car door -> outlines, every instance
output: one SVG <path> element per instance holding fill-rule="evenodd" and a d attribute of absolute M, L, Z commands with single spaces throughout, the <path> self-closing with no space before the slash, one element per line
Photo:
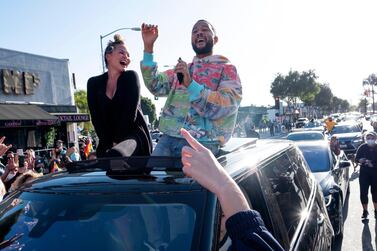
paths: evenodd
<path fill-rule="evenodd" d="M 328 241 L 322 239 L 327 230 L 329 222 L 327 212 L 320 207 L 316 201 L 316 195 L 318 188 L 313 177 L 308 172 L 308 168 L 301 165 L 301 161 L 291 163 L 293 158 L 289 158 L 287 154 L 283 153 L 266 165 L 260 170 L 261 187 L 269 209 L 271 221 L 274 223 L 282 222 L 280 228 L 284 229 L 281 243 L 286 250 L 329 250 Z M 304 186 L 311 192 L 306 195 Z M 303 157 L 295 156 L 299 160 Z M 331 233 L 329 238 L 331 244 Z M 309 179 L 311 184 L 307 180 Z"/>

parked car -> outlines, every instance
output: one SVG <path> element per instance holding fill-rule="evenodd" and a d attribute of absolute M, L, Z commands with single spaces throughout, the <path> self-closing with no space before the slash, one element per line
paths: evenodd
<path fill-rule="evenodd" d="M 358 147 L 363 143 L 363 139 L 362 130 L 358 123 L 354 122 L 349 123 L 345 122 L 346 123 L 340 123 L 334 126 L 333 131 L 332 129 L 331 135 L 335 136 L 338 138 L 340 145 L 341 150 L 342 150 L 347 154 L 355 154 Z"/>
<path fill-rule="evenodd" d="M 181 158 L 161 157 L 132 157 L 128 158 L 99 159 L 91 161 L 75 162 L 67 166 L 68 170 L 45 176 L 26 185 L 19 190 L 9 195 L 0 205 L 0 235 L 4 249 L 54 250 L 158 250 L 154 240 L 159 240 L 165 250 L 224 250 L 230 242 L 226 234 L 221 236 L 221 209 L 215 195 L 205 189 L 181 172 Z M 221 150 L 220 162 L 241 188 L 253 209 L 259 211 L 268 229 L 282 245 L 285 250 L 330 250 L 332 241 L 333 231 L 326 209 L 323 196 L 301 153 L 293 143 L 288 141 L 256 142 L 249 139 L 234 139 Z"/>
<path fill-rule="evenodd" d="M 297 128 L 301 128 L 306 126 L 305 125 L 309 122 L 308 118 L 298 118 L 295 124 L 296 129 Z"/>
<path fill-rule="evenodd" d="M 294 141 L 309 140 L 326 140 L 327 142 L 327 136 L 326 136 L 321 132 L 312 130 L 310 131 L 302 131 L 292 132 L 287 135 L 287 139 L 290 140 Z"/>
<path fill-rule="evenodd" d="M 310 168 L 320 185 L 325 198 L 327 210 L 336 236 L 342 236 L 344 227 L 343 222 L 343 208 L 346 197 L 349 191 L 349 168 L 352 163 L 347 158 L 347 157 L 343 151 L 337 156 L 330 149 L 328 142 L 320 141 L 298 141 L 297 144 L 304 156 Z"/>

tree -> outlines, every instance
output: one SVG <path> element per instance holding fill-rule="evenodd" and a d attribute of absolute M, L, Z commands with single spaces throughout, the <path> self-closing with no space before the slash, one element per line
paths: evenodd
<path fill-rule="evenodd" d="M 366 114 L 367 110 L 368 102 L 369 101 L 365 98 L 361 99 L 360 99 L 358 106 L 358 109 L 365 114 Z"/>
<path fill-rule="evenodd" d="M 148 115 L 149 119 L 149 123 L 153 126 L 156 120 L 156 110 L 155 106 L 149 98 L 145 97 L 141 97 L 141 107 L 144 114 L 144 115 Z"/>
<path fill-rule="evenodd" d="M 78 108 L 80 113 L 89 113 L 89 111 L 87 101 L 87 92 L 84 90 L 79 90 L 74 93 L 74 97 L 75 103 Z"/>
<path fill-rule="evenodd" d="M 75 103 L 78 108 L 80 113 L 89 113 L 89 110 L 87 100 L 87 94 L 86 90 L 79 90 L 74 93 L 74 95 Z M 84 122 L 83 124 L 84 129 L 88 131 L 88 132 L 92 132 L 94 129 L 93 124 L 92 126 L 91 122 Z"/>
<path fill-rule="evenodd" d="M 314 105 L 321 109 L 321 110 L 326 112 L 328 113 L 330 109 L 333 96 L 333 94 L 329 86 L 329 84 L 320 84 L 319 86 L 320 90 L 318 94 L 315 96 L 314 101 Z"/>
<path fill-rule="evenodd" d="M 300 73 L 297 71 L 289 71 L 288 75 L 285 76 L 279 73 L 271 84 L 271 88 L 270 92 L 272 93 L 274 97 L 279 97 L 282 99 L 286 99 L 288 103 L 296 105 L 298 99 L 302 100 L 305 104 L 311 104 L 314 100 L 315 96 L 320 92 L 320 88 L 316 80 L 318 78 L 313 70 L 310 70 Z"/>
<path fill-rule="evenodd" d="M 377 75 L 375 74 L 370 74 L 367 78 L 363 80 L 363 86 L 370 86 L 371 88 L 372 101 L 372 105 L 373 115 L 375 111 L 375 105 L 374 96 L 375 92 L 374 91 L 374 87 L 377 87 Z"/>

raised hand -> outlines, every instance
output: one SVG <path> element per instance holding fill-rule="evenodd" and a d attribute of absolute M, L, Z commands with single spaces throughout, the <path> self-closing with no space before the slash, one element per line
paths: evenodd
<path fill-rule="evenodd" d="M 143 23 L 141 29 L 142 37 L 144 44 L 144 51 L 152 54 L 153 50 L 154 43 L 158 37 L 158 26 L 156 25 L 147 24 Z"/>
<path fill-rule="evenodd" d="M 6 145 L 3 143 L 5 139 L 5 136 L 4 136 L 0 138 L 0 156 L 4 155 L 12 146 L 10 143 L 10 145 Z"/>
<path fill-rule="evenodd" d="M 222 185 L 226 183 L 228 179 L 231 179 L 217 160 L 210 150 L 201 145 L 197 140 L 193 138 L 187 130 L 181 128 L 181 134 L 187 141 L 191 147 L 186 146 L 182 148 L 182 155 L 183 171 L 187 176 L 191 177 L 204 187 L 214 193 L 218 193 Z"/>

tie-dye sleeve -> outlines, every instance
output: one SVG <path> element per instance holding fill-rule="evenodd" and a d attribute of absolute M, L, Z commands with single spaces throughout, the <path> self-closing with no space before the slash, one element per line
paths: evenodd
<path fill-rule="evenodd" d="M 145 84 L 147 88 L 153 95 L 161 97 L 166 96 L 169 94 L 175 75 L 173 70 L 168 70 L 164 72 L 158 72 L 157 63 L 153 61 L 153 54 L 148 53 L 144 53 L 144 57 L 140 64 L 142 76 Z"/>
<path fill-rule="evenodd" d="M 190 95 L 190 100 L 193 108 L 202 116 L 210 119 L 215 120 L 226 117 L 233 114 L 237 112 L 242 98 L 242 88 L 240 79 L 234 66 L 229 64 L 224 66 L 222 73 L 220 82 L 218 86 L 217 90 L 213 91 L 206 87 L 194 81 L 192 81 L 188 88 L 188 91 Z"/>

